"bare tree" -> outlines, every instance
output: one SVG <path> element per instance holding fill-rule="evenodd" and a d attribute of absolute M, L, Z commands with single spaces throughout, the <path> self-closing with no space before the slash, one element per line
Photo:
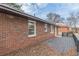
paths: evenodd
<path fill-rule="evenodd" d="M 38 10 L 39 8 L 39 6 L 35 3 L 31 3 L 31 7 L 32 5 L 35 10 L 37 9 Z M 34 17 L 36 14 L 37 13 L 34 13 Z M 38 12 L 38 11 L 37 11 L 37 12 Z"/>
<path fill-rule="evenodd" d="M 52 20 L 53 16 L 53 14 L 51 12 L 47 14 L 47 18 L 50 22 Z"/>
<path fill-rule="evenodd" d="M 2 3 L 9 6 L 17 10 L 22 11 L 24 10 L 21 9 L 22 5 L 23 4 L 19 3 L 21 4 L 17 3 Z"/>
<path fill-rule="evenodd" d="M 33 12 L 34 17 L 38 11 L 36 12 L 36 10 L 39 10 L 39 7 L 37 3 L 31 3 L 29 4 L 27 3 L 23 4 L 27 7 L 28 6 L 32 7 L 32 8 L 35 12 Z"/>
<path fill-rule="evenodd" d="M 62 22 L 61 19 L 63 18 L 59 17 L 61 16 L 55 13 L 50 12 L 50 13 L 47 14 L 47 19 L 50 21 L 55 24 L 56 23 Z"/>
<path fill-rule="evenodd" d="M 78 22 L 78 17 L 75 13 L 71 13 L 69 17 L 67 19 L 70 27 L 75 29 L 74 30 L 76 33 L 76 26 Z"/>

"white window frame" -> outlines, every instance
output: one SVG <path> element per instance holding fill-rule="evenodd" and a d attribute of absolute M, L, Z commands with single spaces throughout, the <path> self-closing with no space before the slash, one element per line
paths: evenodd
<path fill-rule="evenodd" d="M 36 21 L 28 20 L 28 32 L 29 34 L 29 22 L 34 22 L 34 34 L 32 35 L 28 34 L 28 38 L 29 37 L 32 37 L 36 36 Z"/>
<path fill-rule="evenodd" d="M 45 25 L 44 29 L 45 27 L 45 32 L 48 32 L 48 25 L 46 23 Z"/>
<path fill-rule="evenodd" d="M 51 24 L 51 32 L 49 33 L 53 33 L 53 29 Z"/>

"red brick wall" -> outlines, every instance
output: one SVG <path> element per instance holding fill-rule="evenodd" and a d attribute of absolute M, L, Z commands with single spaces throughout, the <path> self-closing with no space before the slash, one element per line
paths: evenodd
<path fill-rule="evenodd" d="M 69 32 L 69 28 L 67 27 L 58 27 L 58 32 Z"/>
<path fill-rule="evenodd" d="M 54 35 L 50 34 L 50 26 L 49 24 L 48 27 L 49 30 L 46 34 L 44 31 L 44 23 L 42 22 L 37 21 L 36 24 L 37 28 L 36 26 L 37 32 L 37 36 L 35 37 L 28 37 L 28 27 L 27 29 L 28 25 L 28 22 L 27 24 L 28 20 L 20 17 L 13 16 L 13 17 L 7 14 L 0 13 L 0 55 L 1 55 L 6 53 L 17 49 L 20 48 L 27 46 L 29 46 L 37 43 L 43 40 L 50 39 L 48 38 L 53 38 L 53 36 Z"/>

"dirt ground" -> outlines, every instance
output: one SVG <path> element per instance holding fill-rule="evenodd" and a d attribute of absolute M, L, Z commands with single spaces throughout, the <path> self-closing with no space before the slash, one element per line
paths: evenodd
<path fill-rule="evenodd" d="M 27 47 L 20 49 L 17 50 L 13 52 L 6 54 L 6 56 L 76 56 L 77 55 L 77 51 L 75 45 L 75 44 L 72 38 L 62 37 L 64 38 L 58 38 L 49 40 L 42 42 L 39 43 L 35 45 Z"/>
<path fill-rule="evenodd" d="M 31 47 L 20 49 L 16 51 L 12 52 L 6 55 L 9 56 L 50 56 L 55 55 L 55 56 L 60 54 L 54 50 L 56 49 L 52 49 L 46 45 L 42 44 L 39 44 Z"/>

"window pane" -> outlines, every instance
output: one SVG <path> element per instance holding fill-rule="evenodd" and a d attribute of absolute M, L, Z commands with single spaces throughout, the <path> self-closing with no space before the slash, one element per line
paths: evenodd
<path fill-rule="evenodd" d="M 29 22 L 28 25 L 28 31 L 29 29 L 28 34 L 31 35 L 35 35 L 35 22 Z"/>
<path fill-rule="evenodd" d="M 34 25 L 34 23 L 33 22 L 29 22 L 29 25 Z"/>
<path fill-rule="evenodd" d="M 34 28 L 29 28 L 29 35 L 33 35 L 34 33 Z"/>
<path fill-rule="evenodd" d="M 33 35 L 34 33 L 34 31 L 30 31 L 29 34 L 29 35 Z"/>
<path fill-rule="evenodd" d="M 34 31 L 34 29 L 29 29 L 29 33 L 31 31 Z"/>
<path fill-rule="evenodd" d="M 29 25 L 29 29 L 30 28 L 34 29 L 34 25 Z"/>

